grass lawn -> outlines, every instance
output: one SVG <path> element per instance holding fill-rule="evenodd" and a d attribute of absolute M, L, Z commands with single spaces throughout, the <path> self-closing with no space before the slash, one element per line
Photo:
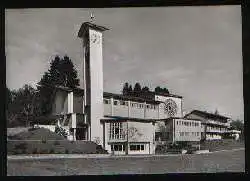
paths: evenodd
<path fill-rule="evenodd" d="M 8 160 L 7 165 L 7 174 L 11 176 L 40 175 L 68 175 L 103 174 L 107 175 L 114 174 L 157 174 L 186 172 L 190 173 L 205 172 L 244 172 L 245 168 L 245 150 L 240 150 L 238 151 L 232 151 L 212 153 L 208 154 L 192 155 L 165 156 L 163 157 L 128 157 L 98 158 L 64 159 L 42 160 Z"/>

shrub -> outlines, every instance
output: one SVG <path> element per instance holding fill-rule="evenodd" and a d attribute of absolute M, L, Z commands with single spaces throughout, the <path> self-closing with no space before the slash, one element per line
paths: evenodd
<path fill-rule="evenodd" d="M 26 143 L 18 143 L 20 144 L 16 144 L 14 147 L 14 154 L 25 154 L 26 153 L 27 145 Z"/>
<path fill-rule="evenodd" d="M 160 154 L 168 152 L 167 151 L 167 146 L 165 145 L 157 145 L 155 151 L 156 154 Z"/>
<path fill-rule="evenodd" d="M 55 133 L 59 135 L 65 137 L 63 138 L 67 138 L 68 135 L 65 129 L 61 127 L 59 127 L 58 124 L 55 128 Z"/>
<path fill-rule="evenodd" d="M 49 152 L 51 154 L 55 153 L 54 152 L 54 149 L 51 148 Z"/>
<path fill-rule="evenodd" d="M 59 141 L 55 141 L 54 144 L 55 145 L 60 145 L 60 142 Z"/>
<path fill-rule="evenodd" d="M 18 149 L 23 150 L 24 148 L 24 151 L 27 147 L 27 144 L 25 143 L 20 143 L 15 145 L 15 149 Z"/>
<path fill-rule="evenodd" d="M 67 148 L 65 151 L 65 154 L 69 154 L 69 150 Z"/>
<path fill-rule="evenodd" d="M 35 147 L 32 151 L 32 154 L 37 154 L 38 153 L 38 149 L 36 148 Z"/>
<path fill-rule="evenodd" d="M 38 129 L 40 128 L 36 128 L 32 127 L 33 128 L 29 128 L 28 131 L 33 131 Z"/>
<path fill-rule="evenodd" d="M 48 152 L 48 150 L 46 149 L 42 149 L 40 152 L 40 154 L 47 154 Z"/>

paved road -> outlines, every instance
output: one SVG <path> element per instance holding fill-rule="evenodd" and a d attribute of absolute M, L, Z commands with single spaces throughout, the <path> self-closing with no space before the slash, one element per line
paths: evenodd
<path fill-rule="evenodd" d="M 204 172 L 244 172 L 245 168 L 245 150 L 235 150 L 233 151 L 227 151 L 196 155 L 161 156 L 159 157 L 122 157 L 90 158 L 70 158 L 34 160 L 8 160 L 7 165 L 8 169 L 7 170 L 9 176 L 23 176 L 27 175 L 31 176 L 48 175 L 81 175 L 118 174 L 158 174 L 182 172 L 182 173 L 189 172 L 187 173 Z"/>

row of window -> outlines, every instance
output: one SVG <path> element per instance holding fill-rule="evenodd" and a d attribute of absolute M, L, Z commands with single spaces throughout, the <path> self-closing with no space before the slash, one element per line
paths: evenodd
<path fill-rule="evenodd" d="M 113 103 L 115 106 L 120 105 L 128 106 L 128 101 L 118 100 L 114 100 Z M 144 104 L 142 103 L 130 103 L 131 108 L 132 107 L 139 108 L 143 109 L 144 108 Z M 157 109 L 157 106 L 155 105 L 146 104 L 146 108 L 149 109 L 155 109 L 153 110 Z M 103 100 L 104 104 L 111 104 L 111 101 L 107 99 L 105 99 Z"/>
<path fill-rule="evenodd" d="M 207 130 L 221 131 L 225 131 L 226 129 L 225 128 L 217 127 L 213 127 L 207 126 Z"/>
<path fill-rule="evenodd" d="M 198 132 L 179 132 L 180 136 L 198 136 L 201 134 Z"/>
<path fill-rule="evenodd" d="M 187 121 L 177 121 L 177 125 L 190 126 L 195 127 L 199 126 L 199 123 L 195 122 Z"/>
<path fill-rule="evenodd" d="M 109 135 L 109 139 L 125 139 L 125 135 L 123 131 L 123 125 L 120 121 L 120 123 L 110 123 Z"/>
<path fill-rule="evenodd" d="M 144 144 L 133 144 L 135 145 L 130 145 L 129 147 L 130 151 L 144 151 L 145 149 L 145 148 Z M 125 151 L 125 145 L 123 144 L 112 144 L 111 147 L 111 151 Z"/>

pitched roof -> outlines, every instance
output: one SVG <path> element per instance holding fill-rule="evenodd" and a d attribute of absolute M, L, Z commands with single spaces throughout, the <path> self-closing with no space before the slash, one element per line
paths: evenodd
<path fill-rule="evenodd" d="M 200 116 L 203 117 L 213 119 L 219 119 L 226 120 L 231 118 L 227 117 L 221 115 L 210 113 L 203 111 L 198 110 L 194 110 L 192 111 L 183 117 L 186 117 L 191 114 L 195 114 Z"/>

